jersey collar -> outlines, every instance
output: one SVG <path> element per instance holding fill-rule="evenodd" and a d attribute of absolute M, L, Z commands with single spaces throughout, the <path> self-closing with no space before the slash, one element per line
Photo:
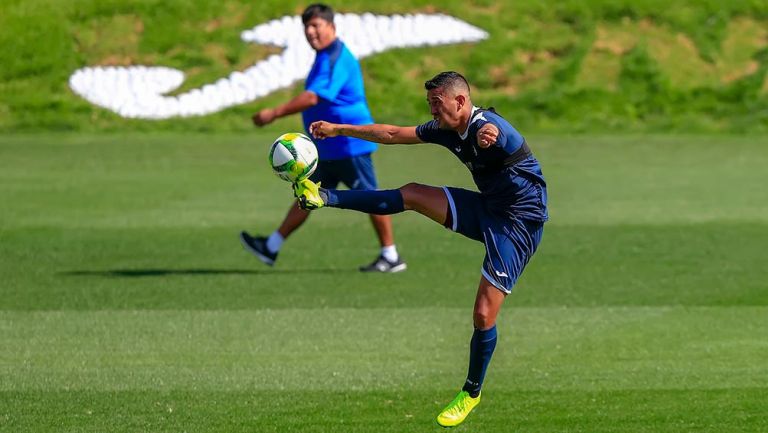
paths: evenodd
<path fill-rule="evenodd" d="M 467 126 L 466 130 L 462 133 L 459 134 L 462 140 L 466 140 L 469 130 L 470 127 L 473 122 L 474 117 L 478 109 L 478 107 L 473 105 L 471 114 L 468 120 Z"/>
<path fill-rule="evenodd" d="M 336 37 L 333 42 L 332 42 L 325 48 L 324 48 L 318 52 L 331 52 L 335 50 L 338 50 L 341 43 L 341 40 L 337 37 Z"/>

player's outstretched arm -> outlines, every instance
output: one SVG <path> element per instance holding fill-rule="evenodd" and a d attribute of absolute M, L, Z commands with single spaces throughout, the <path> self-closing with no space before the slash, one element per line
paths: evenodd
<path fill-rule="evenodd" d="M 317 105 L 319 98 L 313 91 L 304 91 L 286 103 L 274 108 L 266 108 L 259 111 L 252 116 L 253 123 L 257 126 L 264 126 L 269 124 L 279 118 L 304 111 L 312 106 Z"/>
<path fill-rule="evenodd" d="M 309 128 L 310 132 L 315 139 L 322 139 L 341 135 L 353 137 L 384 144 L 412 144 L 424 142 L 416 135 L 416 126 L 405 127 L 383 124 L 358 125 L 340 124 L 336 124 L 324 121 L 318 121 L 311 124 Z"/>

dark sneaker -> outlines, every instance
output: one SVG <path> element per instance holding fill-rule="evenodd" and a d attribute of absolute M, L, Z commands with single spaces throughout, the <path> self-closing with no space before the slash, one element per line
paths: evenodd
<path fill-rule="evenodd" d="M 362 266 L 358 269 L 363 272 L 371 272 L 394 273 L 400 272 L 406 270 L 407 266 L 399 257 L 397 261 L 393 262 L 388 261 L 387 259 L 380 255 L 370 265 Z"/>
<path fill-rule="evenodd" d="M 242 231 L 239 236 L 241 242 L 245 249 L 253 254 L 264 263 L 270 266 L 273 266 L 276 260 L 278 253 L 269 251 L 266 243 L 268 238 L 262 237 L 254 237 L 244 231 Z"/>

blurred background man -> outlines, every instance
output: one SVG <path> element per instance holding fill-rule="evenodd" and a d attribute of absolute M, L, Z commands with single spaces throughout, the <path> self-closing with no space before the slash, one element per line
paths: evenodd
<path fill-rule="evenodd" d="M 372 124 L 373 120 L 366 100 L 361 69 L 358 61 L 337 36 L 332 7 L 322 4 L 312 4 L 306 8 L 302 15 L 306 39 L 317 54 L 313 65 L 306 80 L 305 91 L 284 104 L 273 108 L 265 108 L 253 115 L 253 123 L 258 126 L 264 126 L 278 118 L 301 112 L 305 129 L 314 121 L 321 120 L 350 124 Z M 377 190 L 377 181 L 371 157 L 377 147 L 375 143 L 352 137 L 336 137 L 316 143 L 319 154 L 319 164 L 311 179 L 333 189 L 341 182 L 352 190 Z M 244 247 L 267 265 L 274 265 L 283 242 L 308 219 L 309 213 L 301 209 L 294 203 L 278 228 L 269 237 L 253 236 L 245 231 L 241 232 L 240 239 Z M 372 263 L 360 267 L 361 271 L 393 273 L 406 270 L 406 263 L 400 258 L 395 245 L 390 216 L 369 215 L 382 248 L 379 255 Z"/>

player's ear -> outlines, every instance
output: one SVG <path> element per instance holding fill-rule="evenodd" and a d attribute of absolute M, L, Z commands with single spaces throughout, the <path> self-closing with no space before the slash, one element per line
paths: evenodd
<path fill-rule="evenodd" d="M 455 96 L 455 99 L 457 103 L 457 110 L 458 108 L 459 112 L 466 103 L 467 99 L 465 95 L 459 94 Z"/>

